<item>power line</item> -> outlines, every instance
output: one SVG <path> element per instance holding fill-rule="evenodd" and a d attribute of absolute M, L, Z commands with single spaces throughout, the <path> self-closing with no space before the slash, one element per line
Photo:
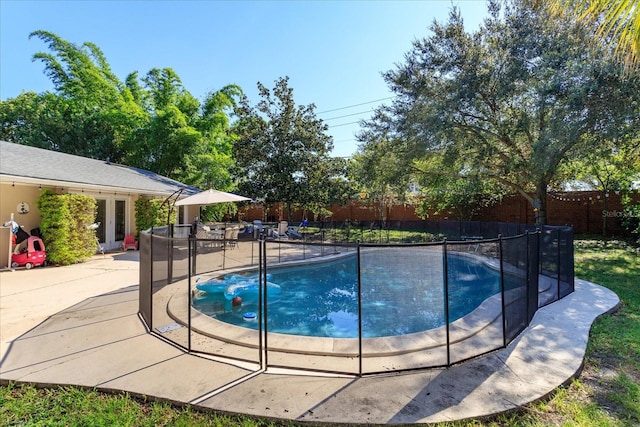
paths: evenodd
<path fill-rule="evenodd" d="M 343 118 L 362 114 L 367 113 L 374 111 L 375 110 L 371 109 L 369 110 L 364 111 L 356 113 L 355 113 L 339 116 L 334 117 L 325 119 L 322 120 L 325 121 Z"/>
<path fill-rule="evenodd" d="M 322 114 L 330 112 L 337 111 L 341 110 L 355 107 L 369 104 L 386 100 L 394 98 L 396 96 L 391 96 L 389 97 L 383 98 L 375 100 L 357 104 L 355 104 L 343 107 L 327 110 L 320 112 L 315 113 L 317 114 Z"/>
<path fill-rule="evenodd" d="M 342 123 L 344 124 L 333 125 L 329 125 L 330 128 L 332 128 L 344 126 L 355 124 L 359 123 L 359 121 L 354 121 L 356 122 Z"/>

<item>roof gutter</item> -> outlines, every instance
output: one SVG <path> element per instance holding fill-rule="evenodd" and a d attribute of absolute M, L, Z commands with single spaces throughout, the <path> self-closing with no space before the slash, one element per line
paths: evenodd
<path fill-rule="evenodd" d="M 30 186 L 59 187 L 67 189 L 71 191 L 80 191 L 107 192 L 126 193 L 130 194 L 133 193 L 148 196 L 156 196 L 167 197 L 176 190 L 169 190 L 165 192 L 145 189 L 89 184 L 67 181 L 25 177 L 23 176 L 16 176 L 4 174 L 0 174 L 0 183 L 9 183 Z"/>

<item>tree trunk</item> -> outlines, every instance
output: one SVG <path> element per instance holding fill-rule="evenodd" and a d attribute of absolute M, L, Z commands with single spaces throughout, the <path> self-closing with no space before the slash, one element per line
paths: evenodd
<path fill-rule="evenodd" d="M 290 225 L 292 223 L 291 220 L 292 206 L 291 202 L 287 202 L 286 205 L 286 215 L 287 221 Z"/>
<path fill-rule="evenodd" d="M 533 207 L 536 220 L 536 225 L 541 226 L 546 225 L 547 221 L 547 193 L 546 184 L 541 184 L 543 185 L 539 185 L 536 191 L 536 200 L 533 201 Z"/>

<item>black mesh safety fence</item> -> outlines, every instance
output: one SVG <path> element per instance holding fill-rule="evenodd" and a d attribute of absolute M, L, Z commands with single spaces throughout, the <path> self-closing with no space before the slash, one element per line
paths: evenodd
<path fill-rule="evenodd" d="M 222 229 L 215 232 L 189 238 L 191 265 L 191 270 L 189 280 L 190 298 L 188 303 L 190 328 L 190 351 L 214 355 L 220 357 L 259 364 L 262 357 L 262 342 L 260 286 L 260 241 L 253 239 L 251 235 L 246 234 L 240 237 L 234 236 Z"/>
<path fill-rule="evenodd" d="M 528 257 L 527 234 L 518 236 L 505 238 L 501 239 L 501 272 L 502 276 L 504 315 L 505 341 L 509 342 L 515 338 L 529 323 L 528 312 L 529 303 L 528 282 Z"/>
<path fill-rule="evenodd" d="M 358 373 L 358 352 L 357 257 L 356 248 L 351 245 L 312 244 L 308 242 L 264 241 L 264 274 L 263 278 L 264 300 L 266 365 L 271 366 L 354 374 Z"/>
<path fill-rule="evenodd" d="M 544 226 L 540 232 L 540 249 L 539 268 L 540 274 L 538 307 L 546 305 L 566 296 L 574 291 L 574 263 L 573 240 L 573 228 L 565 226 Z"/>
<path fill-rule="evenodd" d="M 528 326 L 537 309 L 574 292 L 573 232 L 570 227 L 540 227 L 492 222 L 422 221 L 409 224 L 405 222 L 342 224 L 337 228 L 322 223 L 307 236 L 292 238 L 246 235 L 235 238 L 212 234 L 196 236 L 190 228 L 163 227 L 140 233 L 140 314 L 150 330 L 186 350 L 254 363 L 260 367 L 279 367 L 358 375 L 447 366 L 505 347 Z M 442 239 L 431 243 L 417 236 L 424 232 Z M 379 243 L 393 240 L 401 243 Z"/>
<path fill-rule="evenodd" d="M 527 323 L 531 322 L 532 319 L 539 306 L 539 283 L 541 279 L 539 274 L 540 244 L 540 232 L 535 232 L 527 231 L 526 235 L 527 255 L 527 301 Z M 571 263 L 573 263 L 573 259 L 570 259 Z"/>
<path fill-rule="evenodd" d="M 474 239 L 479 240 L 483 239 L 485 235 L 493 236 L 493 233 L 489 234 L 487 228 L 483 227 L 483 223 L 474 221 L 464 221 L 460 223 L 460 229 L 459 240 L 467 240 Z M 484 223 L 485 224 L 491 224 L 489 223 Z"/>
<path fill-rule="evenodd" d="M 191 273 L 188 279 L 190 292 L 187 304 L 189 311 L 190 351 L 213 355 L 234 360 L 259 364 L 261 360 L 262 331 L 258 324 L 261 312 L 259 270 L 259 242 L 248 241 L 243 243 L 226 241 L 222 239 L 191 239 Z"/>
<path fill-rule="evenodd" d="M 187 326 L 187 316 L 175 310 L 175 305 L 170 305 L 173 295 L 188 295 L 188 283 L 184 280 L 185 276 L 184 270 L 188 262 L 187 254 L 182 254 L 180 248 L 181 240 L 168 237 L 161 234 L 151 234 L 151 255 L 152 297 L 152 331 L 173 342 L 187 349 L 189 333 Z M 188 312 L 187 307 L 183 305 L 182 310 Z"/>
<path fill-rule="evenodd" d="M 558 255 L 559 260 L 558 263 L 558 298 L 563 298 L 574 291 L 574 262 L 573 229 L 570 227 L 562 227 L 558 229 L 559 236 Z"/>
<path fill-rule="evenodd" d="M 504 345 L 503 332 L 503 300 L 500 270 L 500 242 L 495 240 L 472 242 L 447 242 L 445 246 L 446 256 L 446 294 L 449 337 L 449 364 L 456 363 L 499 348 Z"/>
<path fill-rule="evenodd" d="M 265 255 L 269 264 L 309 260 L 315 258 L 335 255 L 344 252 L 348 250 L 355 251 L 355 245 L 343 244 L 336 244 L 321 240 L 316 241 L 310 240 L 287 240 L 267 240 L 268 246 L 268 250 Z"/>
<path fill-rule="evenodd" d="M 151 249 L 151 243 L 152 235 L 148 233 L 140 233 L 139 240 L 139 261 L 140 265 L 139 272 L 139 312 L 144 321 L 149 328 L 153 328 L 152 315 L 152 269 L 148 267 L 152 266 Z"/>
<path fill-rule="evenodd" d="M 404 370 L 447 365 L 447 350 L 443 260 L 443 246 L 439 244 L 419 244 L 407 246 L 382 246 L 362 244 L 359 254 L 362 355 L 362 373 L 385 372 L 391 367 L 396 370 Z"/>
<path fill-rule="evenodd" d="M 540 260 L 539 305 L 543 306 L 553 302 L 559 299 L 559 289 L 558 285 L 559 281 L 560 261 L 559 250 L 560 252 L 559 237 L 559 230 L 554 228 L 546 228 L 541 230 L 540 239 Z"/>
<path fill-rule="evenodd" d="M 170 274 L 171 282 L 175 282 L 187 279 L 189 274 L 189 239 L 172 238 L 170 239 L 171 261 L 171 270 Z"/>
<path fill-rule="evenodd" d="M 447 238 L 451 240 L 463 240 L 462 235 L 462 222 L 456 221 L 438 221 L 438 230 L 437 235 L 443 235 Z"/>
<path fill-rule="evenodd" d="M 495 238 L 499 236 L 508 237 L 523 234 L 528 231 L 534 231 L 538 228 L 534 225 L 507 223 L 494 221 L 414 220 L 382 220 L 378 221 L 311 222 L 303 229 L 295 227 L 295 237 L 306 241 L 342 243 L 348 242 L 353 243 L 358 241 L 365 243 L 416 243 L 440 241 L 444 238 L 451 240 L 477 240 Z"/>
<path fill-rule="evenodd" d="M 441 236 L 441 230 L 438 221 L 425 221 L 421 223 L 404 224 L 412 229 L 421 230 L 430 235 L 437 236 Z"/>
<path fill-rule="evenodd" d="M 191 270 L 193 275 L 203 274 L 209 272 L 222 270 L 225 268 L 226 260 L 225 256 L 227 248 L 223 241 L 207 238 L 205 239 L 199 239 L 191 240 Z"/>

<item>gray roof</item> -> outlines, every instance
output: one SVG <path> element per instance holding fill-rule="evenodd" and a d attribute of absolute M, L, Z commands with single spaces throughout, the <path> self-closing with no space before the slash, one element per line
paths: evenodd
<path fill-rule="evenodd" d="M 153 195 L 169 195 L 180 189 L 184 189 L 183 195 L 196 194 L 199 190 L 158 174 L 145 170 L 83 157 L 4 141 L 0 141 L 0 179 L 5 182 L 14 180 L 21 183 L 37 183 L 67 187 L 106 189 L 113 191 L 122 191 Z"/>

